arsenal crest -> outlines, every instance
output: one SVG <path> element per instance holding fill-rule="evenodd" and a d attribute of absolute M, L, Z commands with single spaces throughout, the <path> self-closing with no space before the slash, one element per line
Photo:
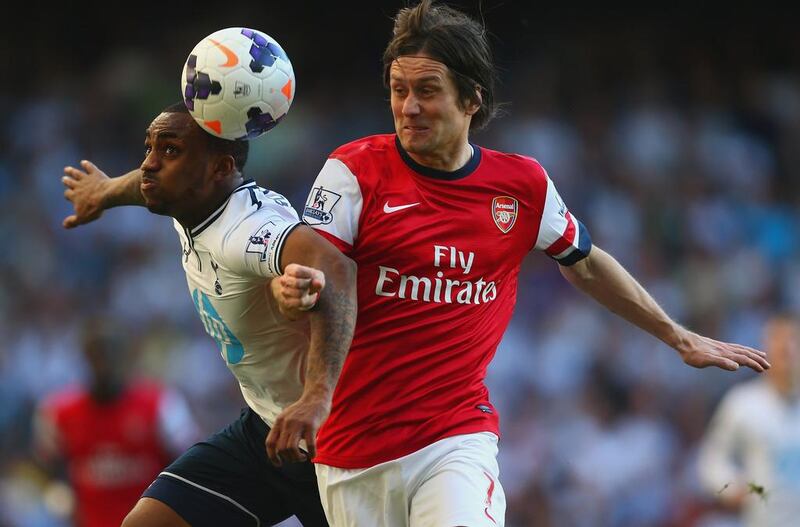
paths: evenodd
<path fill-rule="evenodd" d="M 498 196 L 493 199 L 492 204 L 492 216 L 496 225 L 504 234 L 509 232 L 513 227 L 516 221 L 518 213 L 518 200 L 509 196 Z"/>

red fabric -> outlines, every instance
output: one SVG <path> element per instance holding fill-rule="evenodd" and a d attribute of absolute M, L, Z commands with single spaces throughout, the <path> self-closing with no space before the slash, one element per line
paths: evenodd
<path fill-rule="evenodd" d="M 351 250 L 340 240 L 338 244 L 358 265 L 358 319 L 354 339 L 335 392 L 331 415 L 319 432 L 316 462 L 343 468 L 361 468 L 402 457 L 447 436 L 484 431 L 498 433 L 498 415 L 491 403 L 483 377 L 511 317 L 516 300 L 517 278 L 521 261 L 536 242 L 547 189 L 547 176 L 534 159 L 481 149 L 481 161 L 473 172 L 459 180 L 444 180 L 416 173 L 401 157 L 393 135 L 368 137 L 340 148 L 330 156 L 343 162 L 357 179 L 363 201 L 357 235 Z M 492 201 L 497 196 L 509 196 L 519 201 L 518 217 L 509 233 L 503 233 L 495 222 Z M 415 203 L 419 205 L 388 213 L 384 210 L 388 202 L 390 208 Z M 332 211 L 336 215 L 348 213 L 338 203 Z"/>

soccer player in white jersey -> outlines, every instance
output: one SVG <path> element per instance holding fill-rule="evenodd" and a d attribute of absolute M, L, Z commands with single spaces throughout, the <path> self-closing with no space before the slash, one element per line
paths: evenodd
<path fill-rule="evenodd" d="M 764 328 L 763 347 L 773 366 L 766 375 L 735 386 L 722 399 L 711 422 L 701 446 L 698 463 L 701 480 L 709 494 L 741 515 L 747 527 L 780 527 L 794 525 L 800 520 L 800 329 L 795 318 L 778 314 L 769 320 Z"/>
<path fill-rule="evenodd" d="M 64 220 L 68 228 L 96 219 L 105 208 L 122 204 L 144 204 L 151 212 L 172 216 L 183 251 L 182 261 L 192 300 L 207 332 L 218 342 L 223 359 L 237 379 L 247 405 L 240 418 L 204 442 L 194 445 L 159 475 L 124 521 L 124 527 L 273 525 L 295 514 L 306 527 L 326 525 L 310 457 L 314 457 L 316 431 L 328 415 L 333 390 L 352 337 L 355 320 L 355 265 L 330 243 L 300 222 L 286 199 L 242 177 L 248 151 L 247 141 L 228 141 L 211 136 L 198 127 L 182 102 L 165 109 L 146 130 L 144 161 L 134 177 L 110 179 L 87 160 L 81 168 L 65 167 L 65 196 L 75 205 L 75 214 Z M 294 323 L 279 313 L 269 282 L 292 264 L 304 264 L 320 270 L 331 280 L 311 317 Z M 321 276 L 317 276 L 314 287 L 322 287 Z"/>
<path fill-rule="evenodd" d="M 532 158 L 493 151 L 469 142 L 469 131 L 487 124 L 495 111 L 491 57 L 483 26 L 454 9 L 424 0 L 417 6 L 399 10 L 393 35 L 383 58 L 396 134 L 366 137 L 338 148 L 326 162 L 313 185 L 302 218 L 358 263 L 358 326 L 335 393 L 331 415 L 319 431 L 316 464 L 321 496 L 329 521 L 336 526 L 502 526 L 505 506 L 496 460 L 499 419 L 484 383 L 485 372 L 513 312 L 520 262 L 529 251 L 538 249 L 557 261 L 565 279 L 599 303 L 673 347 L 687 364 L 697 367 L 716 366 L 733 371 L 743 364 L 759 371 L 769 367 L 763 353 L 746 347 L 716 341 L 688 331 L 669 318 L 650 296 L 611 256 L 592 244 L 586 228 L 570 213 L 545 170 Z M 303 268 L 287 273 L 282 296 L 286 309 L 311 305 L 304 286 L 292 280 L 311 277 Z"/>
<path fill-rule="evenodd" d="M 735 371 L 742 364 L 759 371 L 769 367 L 763 353 L 747 347 L 720 342 L 688 331 L 669 318 L 650 296 L 611 256 L 592 244 L 587 230 L 568 210 L 547 173 L 534 159 L 485 149 L 469 142 L 469 131 L 485 125 L 495 112 L 491 55 L 482 26 L 456 10 L 424 0 L 418 6 L 399 10 L 393 37 L 384 54 L 385 77 L 389 87 L 396 134 L 367 137 L 336 149 L 322 168 L 304 208 L 303 219 L 357 263 L 358 326 L 333 397 L 331 413 L 318 434 L 315 462 L 321 498 L 329 522 L 336 526 L 503 526 L 505 502 L 497 467 L 498 416 L 484 384 L 485 373 L 513 311 L 519 267 L 524 255 L 534 248 L 556 260 L 565 279 L 609 309 L 673 347 L 685 363 L 695 367 L 715 366 Z M 274 284 L 282 286 L 275 293 L 288 313 L 316 303 L 315 269 L 293 265 Z M 104 206 L 90 189 L 76 205 L 77 215 L 66 223 L 92 220 Z M 118 178 L 122 186 L 142 176 L 134 172 Z"/>

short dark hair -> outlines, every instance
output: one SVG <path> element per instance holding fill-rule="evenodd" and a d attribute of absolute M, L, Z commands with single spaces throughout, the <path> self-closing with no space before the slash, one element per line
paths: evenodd
<path fill-rule="evenodd" d="M 479 102 L 474 92 L 477 85 L 481 95 L 480 109 L 472 118 L 469 128 L 477 130 L 487 125 L 489 121 L 497 115 L 498 109 L 494 99 L 495 72 L 491 52 L 484 27 L 464 13 L 447 6 L 432 6 L 432 0 L 422 0 L 417 6 L 404 8 L 399 11 L 395 19 L 392 39 L 388 44 L 383 54 L 384 82 L 388 87 L 391 65 L 398 57 L 423 53 L 446 65 L 452 73 L 461 101 Z"/>
<path fill-rule="evenodd" d="M 228 140 L 213 135 L 203 130 L 208 139 L 208 143 L 212 152 L 232 156 L 235 162 L 236 169 L 242 174 L 247 161 L 249 152 L 249 141 L 245 140 Z M 180 101 L 167 106 L 161 113 L 183 113 L 190 114 L 189 110 L 184 102 Z"/>

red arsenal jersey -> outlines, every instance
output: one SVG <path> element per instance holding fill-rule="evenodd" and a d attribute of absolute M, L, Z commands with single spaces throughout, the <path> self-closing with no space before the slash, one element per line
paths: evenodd
<path fill-rule="evenodd" d="M 323 234 L 358 264 L 358 318 L 354 338 L 333 398 L 332 413 L 319 432 L 316 462 L 343 468 L 363 468 L 406 455 L 447 436 L 484 431 L 498 432 L 498 416 L 484 384 L 485 373 L 510 319 L 515 304 L 518 272 L 523 258 L 532 249 L 540 249 L 566 266 L 588 255 L 592 243 L 582 224 L 572 217 L 543 168 L 534 159 L 492 151 L 473 145 L 472 159 L 456 172 L 443 172 L 414 163 L 393 134 L 368 137 L 338 148 L 330 157 L 317 178 L 304 209 L 303 220 Z"/>
<path fill-rule="evenodd" d="M 115 400 L 106 404 L 97 403 L 85 390 L 77 388 L 56 393 L 44 402 L 37 417 L 37 443 L 42 455 L 62 457 L 66 462 L 70 480 L 75 492 L 77 507 L 77 525 L 84 527 L 103 527 L 119 525 L 138 500 L 141 494 L 170 460 L 160 436 L 162 429 L 159 413 L 163 392 L 159 387 L 151 384 L 139 383 L 131 386 Z"/>

